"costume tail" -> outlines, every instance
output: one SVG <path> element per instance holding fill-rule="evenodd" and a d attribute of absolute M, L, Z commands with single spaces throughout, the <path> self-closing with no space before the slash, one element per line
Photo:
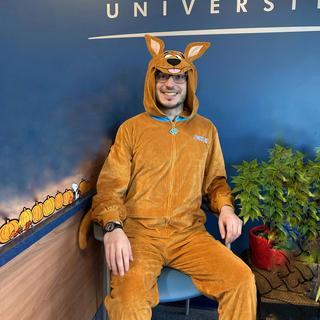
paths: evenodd
<path fill-rule="evenodd" d="M 78 241 L 80 249 L 82 250 L 86 249 L 88 241 L 89 233 L 91 222 L 91 211 L 87 212 L 89 213 L 86 213 L 82 220 L 80 224 L 78 235 Z"/>

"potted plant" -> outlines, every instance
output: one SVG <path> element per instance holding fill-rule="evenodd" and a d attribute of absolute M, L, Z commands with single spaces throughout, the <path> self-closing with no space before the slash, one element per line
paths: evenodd
<path fill-rule="evenodd" d="M 250 229 L 249 234 L 249 242 L 252 263 L 257 267 L 269 270 L 274 266 L 284 264 L 287 260 L 286 250 L 296 247 L 300 248 L 302 252 L 308 252 L 309 245 L 319 237 L 319 214 L 318 210 L 320 195 L 320 153 L 318 149 L 315 159 L 307 161 L 302 153 L 276 144 L 269 152 L 269 156 L 267 162 L 254 160 L 250 161 L 244 161 L 239 165 L 234 166 L 238 174 L 232 178 L 236 202 L 240 210 L 240 215 L 245 223 L 249 220 L 260 220 L 263 225 Z"/>

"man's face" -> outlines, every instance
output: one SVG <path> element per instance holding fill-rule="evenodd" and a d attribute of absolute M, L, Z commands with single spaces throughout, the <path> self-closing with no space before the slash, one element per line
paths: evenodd
<path fill-rule="evenodd" d="M 187 91 L 187 80 L 185 74 L 171 76 L 157 71 L 156 76 L 156 99 L 159 106 L 165 109 L 174 109 L 180 107 L 184 102 L 186 97 Z"/>

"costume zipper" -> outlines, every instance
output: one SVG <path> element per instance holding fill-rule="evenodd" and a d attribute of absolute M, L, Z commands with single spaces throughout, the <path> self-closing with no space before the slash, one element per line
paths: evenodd
<path fill-rule="evenodd" d="M 170 121 L 172 127 L 171 128 L 169 131 L 170 134 L 174 136 L 174 135 L 178 134 L 179 130 L 180 129 L 176 128 L 176 121 L 174 120 L 175 121 Z"/>
<path fill-rule="evenodd" d="M 170 221 L 172 206 L 173 182 L 174 184 L 174 166 L 176 158 L 176 137 L 175 137 L 178 133 L 179 131 L 177 127 L 176 129 L 176 121 L 174 120 L 170 122 L 171 126 L 171 128 L 169 131 L 171 135 L 171 139 L 172 143 L 171 146 L 172 150 L 171 155 L 171 159 L 169 175 L 169 181 L 168 200 L 168 211 L 167 216 L 168 222 Z"/>

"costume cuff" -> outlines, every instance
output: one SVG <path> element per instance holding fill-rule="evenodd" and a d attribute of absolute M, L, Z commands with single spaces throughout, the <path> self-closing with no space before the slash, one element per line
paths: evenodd
<path fill-rule="evenodd" d="M 222 207 L 225 206 L 229 206 L 233 208 L 234 210 L 233 201 L 232 203 L 232 198 L 229 196 L 221 196 L 217 199 L 216 203 L 216 207 L 219 214 L 220 212 Z"/>
<path fill-rule="evenodd" d="M 111 207 L 103 208 L 101 211 L 101 208 L 97 208 L 91 213 L 92 220 L 98 222 L 103 228 L 107 223 L 112 222 L 117 222 L 121 224 L 123 227 L 123 220 L 124 220 L 126 216 L 126 212 L 124 212 L 123 208 L 122 208 L 118 206 L 109 206 Z"/>

